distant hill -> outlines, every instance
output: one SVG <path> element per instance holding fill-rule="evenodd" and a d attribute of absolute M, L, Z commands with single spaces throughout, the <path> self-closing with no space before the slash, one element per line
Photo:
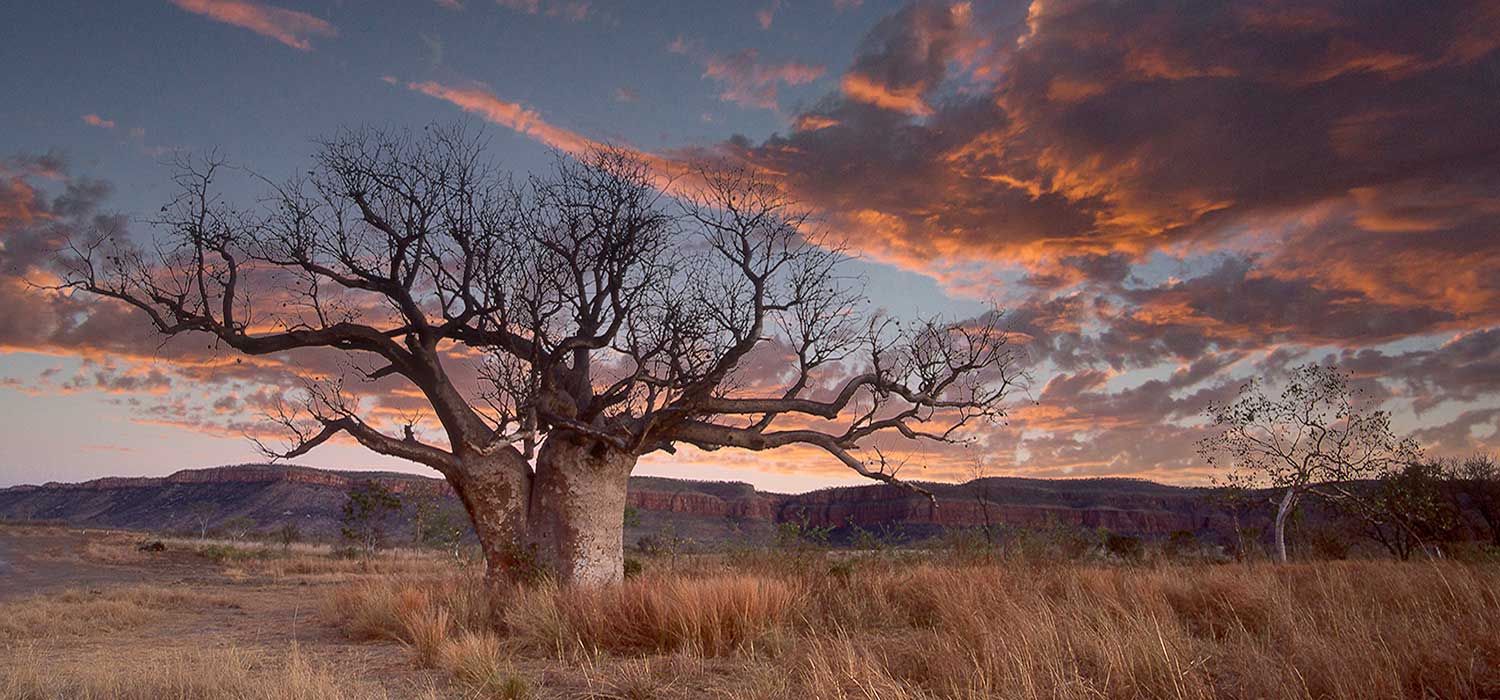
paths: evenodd
<path fill-rule="evenodd" d="M 1020 527 L 1060 525 L 1160 538 L 1182 529 L 1204 536 L 1223 535 L 1228 517 L 1204 490 L 1131 479 L 1039 479 L 992 477 L 961 484 L 923 483 L 937 496 L 936 504 L 907 490 L 882 484 L 825 489 L 794 495 L 761 492 L 746 483 L 632 477 L 628 497 L 636 515 L 626 533 L 627 546 L 646 536 L 668 534 L 704 545 L 733 541 L 752 544 L 770 542 L 780 522 L 835 528 L 835 539 L 857 528 L 912 537 L 934 536 L 949 528 L 977 527 L 987 523 Z M 180 471 L 166 477 L 112 477 L 83 482 L 16 486 L 0 490 L 0 520 L 60 520 L 71 524 L 172 532 L 194 532 L 235 522 L 253 524 L 252 531 L 268 532 L 292 521 L 307 538 L 336 538 L 347 490 L 358 481 L 374 480 L 402 496 L 408 508 L 391 528 L 395 540 L 407 539 L 415 503 L 426 502 L 462 521 L 459 502 L 443 480 L 389 472 L 346 472 L 285 465 L 247 464 Z"/>

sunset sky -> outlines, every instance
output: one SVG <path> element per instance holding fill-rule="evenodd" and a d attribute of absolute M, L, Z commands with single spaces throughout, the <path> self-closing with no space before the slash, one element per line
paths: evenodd
<path fill-rule="evenodd" d="M 68 233 L 115 225 L 147 240 L 151 218 L 173 194 L 169 157 L 212 151 L 275 180 L 306 171 L 316 140 L 344 126 L 483 125 L 497 163 L 523 174 L 594 141 L 624 146 L 669 162 L 727 158 L 763 168 L 852 245 L 873 304 L 899 315 L 973 316 L 992 301 L 1004 307 L 1033 379 L 1010 403 L 1009 422 L 975 435 L 992 474 L 1061 477 L 1120 475 L 1199 485 L 1211 476 L 1194 451 L 1208 401 L 1227 398 L 1250 376 L 1275 380 L 1302 362 L 1336 362 L 1434 456 L 1500 449 L 1500 4 L 1489 0 L 1369 2 L 888 2 L 880 0 L 759 0 L 707 3 L 588 0 L 275 0 L 149 0 L 87 3 L 62 0 L 0 5 L 0 416 L 0 485 L 134 475 L 262 459 L 244 436 L 266 430 L 257 402 L 310 360 L 291 356 L 241 362 L 203 337 L 160 341 L 138 314 L 27 284 L 51 280 L 53 251 Z M 861 481 L 826 454 L 799 452 L 650 455 L 636 473 L 741 480 L 782 491 Z M 345 444 L 330 444 L 297 461 L 305 465 L 432 472 Z M 907 478 L 963 479 L 965 455 L 914 452 Z M 252 205 L 259 191 L 245 178 L 225 195 Z"/>

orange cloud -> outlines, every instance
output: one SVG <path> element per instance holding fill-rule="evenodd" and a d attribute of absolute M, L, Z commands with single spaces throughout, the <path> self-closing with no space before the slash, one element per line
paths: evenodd
<path fill-rule="evenodd" d="M 487 121 L 504 126 L 547 145 L 569 153 L 583 152 L 594 142 L 573 131 L 549 124 L 536 112 L 518 103 L 503 100 L 480 85 L 454 86 L 428 81 L 407 83 L 407 87 L 432 97 L 449 102 L 467 112 L 479 115 Z"/>
<path fill-rule="evenodd" d="M 104 119 L 96 114 L 91 113 L 83 116 L 82 120 L 87 124 L 94 127 L 106 129 L 111 129 L 115 128 L 116 124 L 113 120 Z"/>
<path fill-rule="evenodd" d="M 851 73 L 845 76 L 841 85 L 844 94 L 851 99 L 885 109 L 903 112 L 917 116 L 931 116 L 934 110 L 925 103 L 918 89 L 903 90 L 890 87 L 861 74 Z"/>
<path fill-rule="evenodd" d="M 795 120 L 793 128 L 798 131 L 814 131 L 841 125 L 841 121 L 833 118 L 814 114 L 802 114 Z"/>
<path fill-rule="evenodd" d="M 170 0 L 173 4 L 186 11 L 206 16 L 216 21 L 244 28 L 276 40 L 288 46 L 305 51 L 311 50 L 311 36 L 332 37 L 338 34 L 336 28 L 325 20 L 305 13 L 243 0 Z"/>

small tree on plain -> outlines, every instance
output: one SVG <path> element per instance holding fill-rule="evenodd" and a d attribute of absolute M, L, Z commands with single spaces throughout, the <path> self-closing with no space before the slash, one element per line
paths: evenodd
<path fill-rule="evenodd" d="M 1392 431 L 1389 412 L 1359 407 L 1347 374 L 1334 367 L 1311 364 L 1295 368 L 1280 394 L 1269 394 L 1263 381 L 1255 379 L 1243 384 L 1234 402 L 1211 404 L 1207 410 L 1211 433 L 1199 443 L 1199 452 L 1211 465 L 1226 469 L 1225 480 L 1232 486 L 1247 488 L 1269 488 L 1280 492 L 1273 526 L 1276 560 L 1287 561 L 1286 522 L 1302 498 L 1313 495 L 1341 504 L 1357 504 L 1363 497 L 1348 488 L 1349 481 L 1374 478 L 1414 462 L 1420 457 L 1414 441 L 1397 438 Z"/>
<path fill-rule="evenodd" d="M 276 539 L 282 546 L 283 550 L 288 550 L 294 544 L 301 541 L 302 535 L 300 528 L 296 523 L 290 521 L 281 525 L 275 532 Z"/>
<path fill-rule="evenodd" d="M 401 511 L 401 498 L 373 480 L 365 480 L 357 483 L 349 489 L 342 511 L 342 534 L 345 539 L 359 548 L 369 557 L 385 544 L 385 521 L 388 516 Z"/>
<path fill-rule="evenodd" d="M 995 545 L 995 534 L 991 514 L 991 486 L 987 478 L 990 474 L 990 466 L 988 461 L 976 451 L 972 456 L 968 465 L 969 486 L 980 509 L 983 523 L 982 530 L 987 545 L 991 546 Z"/>
<path fill-rule="evenodd" d="M 1444 469 L 1441 462 L 1414 461 L 1381 474 L 1370 495 L 1361 501 L 1349 504 L 1361 521 L 1361 534 L 1384 547 L 1391 555 L 1403 561 L 1408 560 L 1412 554 L 1448 538 L 1459 523 L 1459 518 L 1450 500 L 1445 496 Z"/>
<path fill-rule="evenodd" d="M 1449 460 L 1444 463 L 1444 471 L 1451 498 L 1460 515 L 1467 518 L 1470 512 L 1476 513 L 1480 523 L 1494 546 L 1500 547 L 1500 467 L 1492 455 L 1479 453 L 1462 460 Z"/>
<path fill-rule="evenodd" d="M 256 527 L 255 521 L 247 517 L 239 516 L 224 522 L 221 526 L 222 530 L 227 537 L 235 541 L 244 541 Z"/>
<path fill-rule="evenodd" d="M 197 526 L 199 539 L 206 539 L 214 516 L 217 509 L 210 503 L 203 501 L 196 501 L 187 507 L 187 515 L 192 523 Z"/>
<path fill-rule="evenodd" d="M 491 576 L 520 575 L 540 564 L 564 583 L 608 583 L 623 576 L 622 527 L 627 478 L 641 455 L 690 448 L 764 450 L 807 445 L 871 480 L 904 484 L 870 443 L 877 439 L 959 442 L 965 425 L 1003 418 L 1002 401 L 1020 376 L 997 311 L 973 319 L 901 322 L 862 311 L 863 294 L 842 265 L 847 256 L 783 190 L 743 169 L 693 166 L 671 189 L 647 161 L 604 146 L 558 160 L 553 171 L 516 182 L 485 161 L 483 142 L 457 129 L 427 129 L 421 136 L 355 130 L 323 143 L 307 176 L 272 186 L 262 207 L 235 207 L 216 194 L 221 162 L 183 163 L 177 178 L 182 194 L 162 210 L 155 247 L 144 250 L 108 232 L 70 246 L 75 255 L 62 285 L 133 306 L 163 335 L 205 334 L 240 354 L 277 356 L 315 347 L 348 353 L 368 380 L 396 379 L 422 396 L 441 430 L 429 438 L 409 424 L 396 436 L 369 420 L 369 405 L 344 391 L 343 377 L 310 377 L 301 396 L 273 414 L 292 442 L 267 453 L 291 459 L 343 434 L 374 451 L 430 466 L 449 480 L 474 524 Z"/>

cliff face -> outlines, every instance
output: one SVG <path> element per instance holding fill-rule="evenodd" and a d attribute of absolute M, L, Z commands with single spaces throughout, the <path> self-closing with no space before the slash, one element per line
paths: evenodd
<path fill-rule="evenodd" d="M 755 543 L 769 540 L 778 523 L 793 522 L 819 527 L 910 530 L 923 533 L 988 524 L 1024 527 L 1059 525 L 1109 529 L 1116 532 L 1158 537 L 1177 530 L 1206 531 L 1224 519 L 1201 491 L 1132 480 L 1051 480 L 992 478 L 961 484 L 926 484 L 936 494 L 936 503 L 899 487 L 879 485 L 829 489 L 794 495 L 758 492 L 748 484 L 637 477 L 632 479 L 628 502 L 636 509 L 639 522 L 626 530 L 626 545 L 634 544 L 640 537 L 665 533 L 705 543 L 732 541 Z M 267 531 L 292 521 L 309 537 L 336 537 L 346 491 L 358 481 L 375 481 L 403 497 L 409 508 L 391 527 L 400 541 L 419 502 L 458 515 L 459 503 L 443 480 L 381 472 L 342 472 L 278 465 L 238 465 L 217 468 L 185 470 L 160 478 L 106 478 L 71 484 L 56 483 L 0 489 L 0 519 L 62 520 L 73 524 L 171 531 L 194 531 L 236 520 L 252 522 L 255 529 Z"/>

